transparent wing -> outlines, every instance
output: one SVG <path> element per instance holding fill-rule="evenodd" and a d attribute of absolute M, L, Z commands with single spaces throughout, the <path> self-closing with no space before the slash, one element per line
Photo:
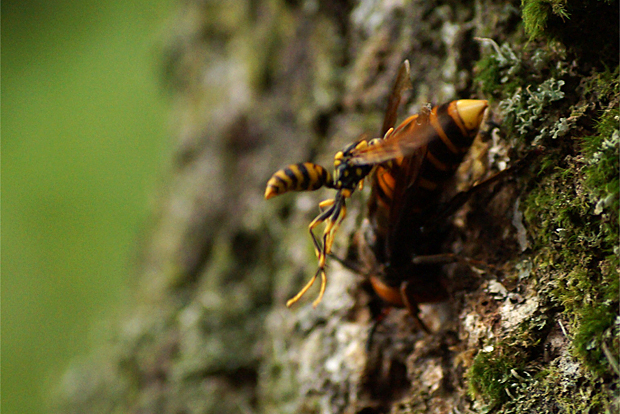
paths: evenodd
<path fill-rule="evenodd" d="M 437 134 L 435 130 L 428 120 L 428 115 L 424 114 L 417 114 L 408 118 L 394 130 L 389 130 L 383 140 L 373 140 L 371 145 L 364 148 L 353 150 L 351 153 L 350 163 L 354 165 L 370 165 L 377 164 L 392 160 L 397 158 L 410 156 L 418 149 L 426 145 L 433 140 L 437 138 Z"/>
<path fill-rule="evenodd" d="M 402 97 L 403 92 L 409 89 L 412 89 L 412 85 L 410 79 L 410 65 L 408 60 L 405 60 L 400 67 L 388 99 L 388 103 L 381 132 L 382 136 L 386 134 L 388 130 L 394 127 L 396 122 L 399 107 Z"/>

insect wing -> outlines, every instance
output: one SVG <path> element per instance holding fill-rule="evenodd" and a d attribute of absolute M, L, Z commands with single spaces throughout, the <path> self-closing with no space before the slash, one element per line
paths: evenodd
<path fill-rule="evenodd" d="M 426 145 L 438 136 L 426 116 L 414 115 L 408 118 L 395 129 L 387 133 L 384 139 L 377 142 L 365 148 L 352 151 L 350 163 L 354 165 L 370 165 L 377 164 L 403 157 L 407 157 L 413 154 L 418 149 Z"/>
<path fill-rule="evenodd" d="M 395 229 L 401 225 L 403 213 L 406 209 L 408 189 L 416 185 L 420 170 L 427 151 L 427 146 L 418 147 L 410 156 L 397 158 L 385 163 L 378 165 L 372 178 L 372 192 L 368 204 L 368 216 L 374 228 L 377 242 L 374 248 L 376 257 L 383 262 L 389 262 L 392 255 L 392 246 Z"/>
<path fill-rule="evenodd" d="M 408 60 L 405 60 L 400 67 L 389 97 L 387 108 L 381 132 L 382 136 L 386 134 L 389 129 L 394 127 L 396 122 L 399 106 L 402 99 L 402 93 L 408 89 L 412 89 L 412 85 L 410 79 L 410 65 Z"/>
<path fill-rule="evenodd" d="M 389 206 L 388 227 L 388 234 L 386 240 L 386 254 L 389 260 L 394 261 L 395 264 L 408 257 L 409 245 L 416 242 L 412 236 L 416 233 L 411 221 L 416 221 L 415 217 L 419 215 L 413 207 L 420 201 L 412 198 L 418 185 L 422 165 L 427 153 L 427 147 L 425 146 L 420 148 L 410 156 L 403 159 L 399 169 L 390 171 L 394 175 L 395 181 L 394 190 L 392 200 Z"/>

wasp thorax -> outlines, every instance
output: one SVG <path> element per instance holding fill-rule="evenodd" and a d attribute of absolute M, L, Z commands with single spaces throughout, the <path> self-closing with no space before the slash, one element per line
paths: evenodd
<path fill-rule="evenodd" d="M 354 190 L 365 177 L 370 173 L 372 166 L 362 166 L 351 164 L 352 151 L 364 148 L 368 146 L 368 143 L 365 139 L 360 141 L 349 145 L 335 155 L 334 162 L 334 186 L 339 189 L 347 189 Z"/>

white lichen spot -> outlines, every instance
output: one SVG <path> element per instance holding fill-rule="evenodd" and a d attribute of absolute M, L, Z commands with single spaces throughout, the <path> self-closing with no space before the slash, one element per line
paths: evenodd
<path fill-rule="evenodd" d="M 505 83 L 514 77 L 520 66 L 521 60 L 516 55 L 508 43 L 504 43 L 501 47 L 493 40 L 489 38 L 474 38 L 479 41 L 484 45 L 492 46 L 491 47 L 494 53 L 492 54 L 493 58 L 497 61 L 498 65 L 502 70 L 503 75 L 500 81 L 501 83 Z"/>
<path fill-rule="evenodd" d="M 499 309 L 499 312 L 501 316 L 501 323 L 503 330 L 510 331 L 516 328 L 516 327 L 527 319 L 532 317 L 538 308 L 539 304 L 538 298 L 534 296 L 529 296 L 521 303 L 513 303 L 510 299 L 506 299 Z"/>
<path fill-rule="evenodd" d="M 497 300 L 502 300 L 506 298 L 508 291 L 505 286 L 504 286 L 499 282 L 495 280 L 489 280 L 488 285 L 486 290 Z"/>
<path fill-rule="evenodd" d="M 556 139 L 565 135 L 570 129 L 572 122 L 571 122 L 566 118 L 560 118 L 556 124 L 553 127 L 551 131 L 552 139 Z"/>
<path fill-rule="evenodd" d="M 516 267 L 518 272 L 518 279 L 521 281 L 531 276 L 533 265 L 532 261 L 528 259 L 524 259 L 524 260 L 518 263 L 517 263 Z"/>
<path fill-rule="evenodd" d="M 491 134 L 491 143 L 488 148 L 487 152 L 488 160 L 488 165 L 496 165 L 499 171 L 506 169 L 510 161 L 508 154 L 511 147 L 509 143 L 506 142 L 500 134 L 500 128 L 494 128 Z"/>
<path fill-rule="evenodd" d="M 492 345 L 487 345 L 481 349 L 481 352 L 488 353 L 490 353 L 494 351 L 494 346 Z"/>
<path fill-rule="evenodd" d="M 420 377 L 421 383 L 427 387 L 427 392 L 431 394 L 438 390 L 441 387 L 444 376 L 443 370 L 441 366 L 435 360 L 431 360 L 426 363 L 426 368 Z"/>
<path fill-rule="evenodd" d="M 456 92 L 456 90 L 453 84 L 451 83 L 442 83 L 440 88 L 442 96 L 455 96 Z"/>
<path fill-rule="evenodd" d="M 602 214 L 605 209 L 610 206 L 614 202 L 616 198 L 616 194 L 610 194 L 605 197 L 598 200 L 595 206 L 594 213 L 595 215 L 599 215 Z"/>
<path fill-rule="evenodd" d="M 513 214 L 513 218 L 512 223 L 517 231 L 517 240 L 519 244 L 520 250 L 522 253 L 529 248 L 529 243 L 527 237 L 527 232 L 525 227 L 523 223 L 523 215 L 519 208 L 519 200 L 518 198 L 514 205 Z"/>
<path fill-rule="evenodd" d="M 325 365 L 325 369 L 332 375 L 334 379 L 344 380 L 344 378 L 335 378 L 346 371 L 348 377 L 352 372 L 362 373 L 366 359 L 365 354 L 364 340 L 359 340 L 364 337 L 365 333 L 360 325 L 349 323 L 343 323 L 338 326 L 336 333 L 336 341 L 339 351 L 331 357 L 326 360 Z"/>
<path fill-rule="evenodd" d="M 379 28 L 390 16 L 393 9 L 404 7 L 404 0 L 365 0 L 359 2 L 357 6 L 351 11 L 351 18 L 353 25 L 364 30 L 365 33 L 369 36 L 376 33 Z"/>
<path fill-rule="evenodd" d="M 494 337 L 494 336 L 489 326 L 482 321 L 480 316 L 475 312 L 471 312 L 460 318 L 463 320 L 463 328 L 462 332 L 466 332 L 466 335 L 461 335 L 461 339 L 467 343 L 467 348 L 478 348 L 481 343 L 487 342 Z"/>

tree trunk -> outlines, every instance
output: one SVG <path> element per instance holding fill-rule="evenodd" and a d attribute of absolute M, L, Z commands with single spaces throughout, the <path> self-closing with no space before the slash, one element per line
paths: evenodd
<path fill-rule="evenodd" d="M 188 1 L 180 5 L 167 53 L 167 80 L 174 91 L 176 148 L 157 212 L 143 246 L 133 302 L 125 311 L 113 339 L 68 370 L 58 397 L 57 412 L 236 413 L 587 412 L 618 412 L 618 96 L 618 2 L 502 2 L 358 1 L 218 1 Z M 364 274 L 357 274 L 328 257 L 328 285 L 322 302 L 313 309 L 314 288 L 289 310 L 284 304 L 316 272 L 316 260 L 307 228 L 321 200 L 333 196 L 333 190 L 284 195 L 268 201 L 262 200 L 266 181 L 280 167 L 307 160 L 329 167 L 336 152 L 365 133 L 378 137 L 393 78 L 404 59 L 411 61 L 412 88 L 398 120 L 431 104 L 463 98 L 489 99 L 489 123 L 472 147 L 456 178 L 462 190 L 527 156 L 527 166 L 479 193 L 447 220 L 450 226 L 443 249 L 477 261 L 475 265 L 453 264 L 443 267 L 451 300 L 441 304 L 420 306 L 431 333 L 420 331 L 405 310 L 395 309 L 377 324 L 373 337 L 369 339 L 379 306 Z M 351 258 L 370 193 L 366 190 L 351 197 L 347 217 L 336 237 L 333 253 Z"/>

